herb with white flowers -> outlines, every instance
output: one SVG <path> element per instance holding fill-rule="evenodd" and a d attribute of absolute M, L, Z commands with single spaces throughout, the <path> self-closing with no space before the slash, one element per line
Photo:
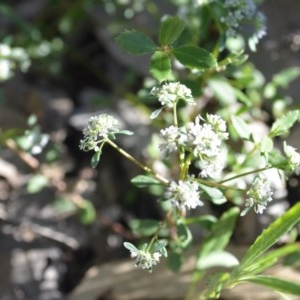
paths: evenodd
<path fill-rule="evenodd" d="M 165 216 L 158 221 L 153 220 L 154 228 L 148 235 L 149 241 L 141 246 L 136 246 L 129 242 L 124 243 L 138 267 L 152 272 L 164 257 L 168 257 L 170 269 L 179 271 L 183 253 L 192 244 L 193 238 L 189 225 L 194 223 L 208 231 L 200 244 L 196 259 L 195 276 L 188 295 L 192 300 L 194 288 L 209 266 L 225 266 L 225 262 L 230 256 L 230 263 L 226 264 L 228 271 L 221 272 L 211 279 L 200 299 L 217 299 L 223 289 L 249 280 L 267 286 L 265 277 L 257 274 L 276 262 L 272 260 L 266 265 L 267 256 L 266 252 L 285 233 L 300 220 L 300 205 L 297 205 L 277 220 L 256 240 L 240 262 L 225 249 L 234 230 L 237 218 L 252 209 L 258 214 L 264 214 L 273 198 L 275 187 L 267 172 L 275 169 L 280 180 L 287 177 L 298 169 L 300 164 L 300 155 L 297 149 L 284 142 L 282 153 L 275 145 L 273 139 L 287 134 L 295 122 L 300 119 L 300 110 L 288 111 L 277 118 L 265 136 L 257 137 L 251 130 L 251 120 L 263 116 L 257 113 L 258 102 L 250 99 L 262 90 L 254 90 L 253 86 L 244 86 L 246 79 L 239 77 L 244 66 L 250 69 L 244 51 L 236 52 L 221 42 L 238 35 L 241 26 L 250 23 L 255 27 L 256 43 L 265 33 L 264 19 L 253 1 L 240 0 L 226 1 L 198 1 L 197 9 L 206 14 L 205 26 L 211 26 L 217 33 L 218 38 L 214 47 L 210 41 L 208 49 L 199 47 L 200 41 L 194 45 L 187 34 L 183 35 L 187 21 L 177 17 L 167 17 L 162 20 L 157 42 L 138 31 L 125 31 L 116 40 L 119 46 L 127 52 L 140 55 L 150 54 L 150 72 L 157 81 L 148 92 L 157 105 L 148 117 L 162 126 L 156 130 L 155 148 L 160 150 L 157 158 L 170 171 L 160 175 L 151 160 L 147 163 L 140 162 L 119 146 L 115 141 L 118 134 L 133 134 L 120 128 L 115 117 L 104 114 L 92 117 L 83 132 L 80 148 L 85 151 L 95 151 L 91 166 L 96 167 L 99 161 L 103 146 L 107 144 L 141 168 L 142 174 L 131 180 L 138 187 L 160 186 L 159 203 Z M 216 221 L 213 216 L 204 216 L 202 211 L 209 206 L 209 202 L 219 205 L 227 202 L 231 207 Z M 271 288 L 289 293 L 296 293 L 288 282 L 275 280 Z M 293 248 L 283 248 L 282 256 L 289 254 Z M 227 91 L 231 92 L 232 99 L 228 100 Z M 224 101 L 232 101 L 232 105 L 224 105 Z M 134 46 L 137 41 L 140 47 Z"/>

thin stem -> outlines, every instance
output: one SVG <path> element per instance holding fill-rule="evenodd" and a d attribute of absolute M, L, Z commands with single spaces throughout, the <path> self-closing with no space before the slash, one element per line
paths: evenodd
<path fill-rule="evenodd" d="M 185 175 L 184 176 L 185 165 L 186 165 L 184 161 L 185 159 L 185 155 L 184 148 L 183 150 L 177 139 L 177 144 L 179 160 L 180 170 L 180 178 L 183 179 L 184 179 Z M 177 103 L 176 101 L 173 106 L 173 118 L 174 126 L 178 128 L 178 122 L 177 107 Z"/>
<path fill-rule="evenodd" d="M 173 106 L 173 114 L 174 126 L 178 127 L 178 123 L 177 108 L 177 102 L 175 102 Z"/>
<path fill-rule="evenodd" d="M 150 251 L 153 245 L 153 244 L 158 237 L 158 235 L 165 222 L 165 221 L 161 222 L 160 222 L 158 227 L 155 233 L 151 239 L 149 244 L 148 245 L 146 249 L 146 252 Z"/>
<path fill-rule="evenodd" d="M 155 176 L 158 180 L 167 185 L 169 182 L 168 180 L 155 172 L 150 168 L 137 160 L 132 156 L 112 141 L 110 139 L 106 138 L 105 141 L 107 142 L 121 154 L 129 160 L 135 164 L 143 170 L 148 173 L 150 173 Z"/>
<path fill-rule="evenodd" d="M 209 181 L 198 178 L 197 178 L 194 180 L 204 185 L 210 186 L 211 187 L 215 187 L 221 189 L 233 190 L 240 191 L 244 191 L 244 189 L 242 189 L 230 186 L 225 185 L 221 184 L 226 181 L 225 180 L 221 182 L 218 183 L 218 182 Z"/>
<path fill-rule="evenodd" d="M 242 177 L 252 174 L 258 173 L 273 168 L 272 166 L 267 166 L 269 167 L 266 167 L 254 170 L 247 172 L 231 177 L 219 182 L 219 184 L 222 184 L 229 181 Z"/>
<path fill-rule="evenodd" d="M 186 160 L 183 164 L 181 170 L 180 179 L 182 180 L 186 179 L 186 178 L 188 174 L 189 167 L 193 158 L 193 157 L 192 153 L 190 153 Z"/>
<path fill-rule="evenodd" d="M 19 148 L 16 143 L 13 139 L 8 139 L 4 141 L 5 146 L 11 150 L 13 152 L 29 167 L 35 172 L 36 172 L 39 170 L 40 164 L 38 160 L 34 157 L 28 153 Z"/>

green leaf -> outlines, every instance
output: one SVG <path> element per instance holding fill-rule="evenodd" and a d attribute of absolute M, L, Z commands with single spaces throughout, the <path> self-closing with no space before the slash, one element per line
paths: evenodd
<path fill-rule="evenodd" d="M 279 136 L 288 132 L 291 127 L 292 127 L 299 117 L 299 110 L 292 110 L 275 121 L 272 126 L 269 135 L 269 137 L 272 137 Z"/>
<path fill-rule="evenodd" d="M 169 55 L 163 52 L 159 51 L 155 51 L 153 55 L 151 57 L 150 68 L 150 72 L 154 78 L 160 81 L 171 79 L 172 75 L 171 68 L 171 63 Z"/>
<path fill-rule="evenodd" d="M 227 272 L 215 272 L 209 276 L 209 280 L 208 281 L 206 290 L 204 294 L 200 296 L 202 296 L 204 297 L 200 299 L 219 299 L 220 295 L 222 289 L 229 277 L 229 273 Z"/>
<path fill-rule="evenodd" d="M 54 209 L 58 211 L 60 213 L 68 214 L 69 213 L 74 213 L 76 212 L 78 208 L 74 202 L 67 198 L 61 197 L 57 197 L 54 202 L 53 205 Z"/>
<path fill-rule="evenodd" d="M 133 252 L 138 252 L 139 250 L 132 244 L 128 242 L 125 242 L 123 243 L 124 247 Z"/>
<path fill-rule="evenodd" d="M 284 293 L 300 296 L 300 284 L 282 279 L 279 278 L 274 276 L 262 275 L 256 275 L 254 276 L 246 276 L 240 279 L 239 281 L 244 282 L 250 282 L 265 286 L 274 290 Z"/>
<path fill-rule="evenodd" d="M 159 34 L 159 41 L 162 46 L 170 45 L 171 44 L 180 36 L 183 31 L 185 26 L 184 23 L 179 17 L 175 16 L 176 17 L 169 17 L 165 19 L 162 23 L 160 27 Z"/>
<path fill-rule="evenodd" d="M 83 205 L 79 207 L 79 218 L 82 223 L 86 225 L 92 224 L 95 221 L 96 217 L 96 212 L 94 206 L 90 201 L 86 200 L 85 200 Z"/>
<path fill-rule="evenodd" d="M 39 174 L 37 174 L 30 178 L 27 184 L 27 192 L 32 194 L 40 192 L 44 187 L 48 185 L 49 180 L 46 176 Z"/>
<path fill-rule="evenodd" d="M 203 216 L 199 216 L 186 218 L 185 219 L 184 221 L 186 225 L 192 224 L 196 224 L 205 229 L 210 230 L 215 223 L 217 222 L 217 218 L 211 215 L 201 215 Z"/>
<path fill-rule="evenodd" d="M 119 130 L 119 131 L 115 133 L 119 134 L 128 135 L 133 135 L 134 133 L 134 132 L 127 130 Z"/>
<path fill-rule="evenodd" d="M 203 270 L 214 267 L 223 267 L 230 268 L 239 264 L 239 262 L 237 258 L 232 254 L 226 251 L 215 251 L 208 254 L 204 257 L 201 259 L 197 261 L 197 265 L 196 266 L 198 270 Z"/>
<path fill-rule="evenodd" d="M 251 107 L 251 106 L 253 102 L 244 92 L 236 88 L 234 90 L 236 96 L 240 102 L 244 103 L 247 107 Z"/>
<path fill-rule="evenodd" d="M 210 68 L 214 68 L 217 66 L 217 62 L 215 58 L 211 53 L 204 49 L 199 47 L 193 46 L 179 46 L 181 47 L 174 48 L 171 53 L 173 54 L 180 63 L 189 68 L 194 69 L 202 70 Z"/>
<path fill-rule="evenodd" d="M 162 184 L 158 180 L 150 176 L 143 175 L 139 175 L 131 179 L 131 183 L 132 183 L 136 186 L 142 188 L 142 187 L 146 187 L 150 185 L 157 185 Z"/>
<path fill-rule="evenodd" d="M 272 151 L 272 150 L 274 146 L 273 141 L 270 137 L 266 136 L 262 139 L 260 146 L 260 152 L 264 154 L 266 154 Z"/>
<path fill-rule="evenodd" d="M 199 185 L 204 192 L 209 196 L 214 204 L 219 205 L 226 203 L 227 201 L 226 197 L 224 195 L 219 189 L 207 186 L 208 185 L 199 184 Z"/>
<path fill-rule="evenodd" d="M 178 239 L 179 239 L 181 243 L 181 247 L 184 248 L 188 247 L 192 241 L 192 235 L 188 227 L 180 220 L 179 219 L 177 226 L 177 233 Z"/>
<path fill-rule="evenodd" d="M 227 245 L 229 241 L 233 231 L 236 221 L 236 220 L 239 215 L 239 208 L 234 207 L 223 213 L 218 222 L 213 225 L 211 231 L 208 236 L 203 239 L 202 245 L 198 253 L 197 265 L 201 265 L 200 260 L 204 259 L 208 255 L 214 252 L 218 252 L 224 249 Z"/>
<path fill-rule="evenodd" d="M 276 150 L 273 150 L 269 152 L 267 157 L 268 161 L 269 164 L 273 167 L 283 170 L 286 168 L 288 164 L 288 160 Z"/>
<path fill-rule="evenodd" d="M 100 147 L 100 150 L 94 153 L 94 154 L 91 159 L 91 166 L 92 168 L 96 168 L 96 167 L 98 164 L 102 153 L 102 149 Z"/>
<path fill-rule="evenodd" d="M 276 86 L 273 82 L 270 82 L 266 84 L 264 88 L 263 94 L 265 98 L 270 99 L 274 97 L 275 97 L 277 91 L 277 87 Z"/>
<path fill-rule="evenodd" d="M 154 119 L 158 117 L 158 116 L 162 111 L 164 109 L 161 108 L 159 109 L 158 109 L 152 112 L 150 116 L 150 119 Z"/>
<path fill-rule="evenodd" d="M 248 126 L 245 121 L 241 118 L 233 115 L 231 118 L 232 124 L 237 133 L 238 133 L 239 137 L 245 140 L 249 140 L 250 138 L 251 133 L 250 132 Z"/>
<path fill-rule="evenodd" d="M 278 86 L 284 88 L 288 87 L 289 84 L 294 80 L 298 78 L 300 74 L 300 70 L 299 67 L 290 67 L 292 68 L 288 68 L 278 73 L 273 77 L 272 82 L 273 82 Z"/>
<path fill-rule="evenodd" d="M 160 241 L 156 241 L 152 247 L 150 248 L 152 249 L 150 249 L 152 253 L 157 252 L 161 252 L 162 249 L 166 247 L 167 243 L 165 240 L 158 240 Z"/>
<path fill-rule="evenodd" d="M 218 77 L 214 77 L 214 78 L 209 79 L 208 84 L 210 88 L 213 92 L 215 98 L 219 101 L 221 105 L 226 106 L 233 104 L 236 102 L 236 93 L 234 89 L 228 81 L 222 78 Z"/>
<path fill-rule="evenodd" d="M 170 270 L 174 272 L 178 272 L 180 270 L 182 263 L 182 255 L 180 253 L 172 251 L 170 252 L 169 250 L 168 261 L 168 267 Z"/>
<path fill-rule="evenodd" d="M 296 224 L 300 221 L 300 203 L 297 203 L 284 214 L 276 220 L 266 229 L 262 233 L 255 241 L 252 245 L 248 250 L 242 260 L 240 266 L 241 270 L 251 265 L 266 251 L 278 241 L 280 237 L 286 233 Z"/>
<path fill-rule="evenodd" d="M 126 31 L 122 33 L 116 38 L 116 40 L 117 44 L 128 53 L 137 55 L 141 55 L 154 52 L 158 47 L 155 44 L 149 37 L 140 32 L 136 31 Z"/>
<path fill-rule="evenodd" d="M 273 250 L 267 252 L 256 260 L 255 261 L 255 262 L 248 267 L 243 269 L 247 274 L 251 273 L 252 275 L 255 274 L 259 273 L 274 265 L 278 260 L 280 258 L 284 256 L 286 256 L 299 250 L 299 245 L 297 244 L 291 244 L 289 245 L 283 246 L 277 249 Z"/>
<path fill-rule="evenodd" d="M 27 122 L 28 126 L 32 127 L 32 126 L 36 125 L 37 121 L 37 116 L 33 114 L 29 116 Z"/>
<path fill-rule="evenodd" d="M 133 232 L 141 236 L 150 236 L 156 233 L 159 227 L 159 221 L 150 219 L 146 219 L 142 220 L 138 219 L 132 219 L 131 221 L 130 219 L 129 225 Z"/>

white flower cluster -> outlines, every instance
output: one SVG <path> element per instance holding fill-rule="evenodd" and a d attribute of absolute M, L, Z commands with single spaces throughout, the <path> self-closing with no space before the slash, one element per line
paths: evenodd
<path fill-rule="evenodd" d="M 265 16 L 260 12 L 256 12 L 256 6 L 253 0 L 224 0 L 224 7 L 226 10 L 226 16 L 221 17 L 221 22 L 225 24 L 227 28 L 226 32 L 227 36 L 235 36 L 242 25 L 246 22 L 252 23 L 255 28 L 255 33 L 258 38 L 262 38 L 266 33 Z"/>
<path fill-rule="evenodd" d="M 246 207 L 254 207 L 254 211 L 257 213 L 261 214 L 266 208 L 268 202 L 272 201 L 272 198 L 273 192 L 269 182 L 268 181 L 261 173 L 260 175 L 256 176 L 251 186 L 251 187 L 247 193 L 248 198 L 246 200 Z"/>
<path fill-rule="evenodd" d="M 151 94 L 157 97 L 160 102 L 162 106 L 166 106 L 167 107 L 172 108 L 174 104 L 176 104 L 180 99 L 185 101 L 186 102 L 191 104 L 195 104 L 195 102 L 190 89 L 188 88 L 184 85 L 178 82 L 171 82 L 163 85 L 159 87 L 155 87 L 151 90 L 150 94 Z"/>
<path fill-rule="evenodd" d="M 190 180 L 185 181 L 179 180 L 179 182 L 172 181 L 169 186 L 165 194 L 166 199 L 171 201 L 173 205 L 174 205 L 181 208 L 193 209 L 197 207 L 198 206 L 202 206 L 204 202 L 200 201 L 200 197 L 198 189 L 198 185 L 197 183 Z"/>
<path fill-rule="evenodd" d="M 283 147 L 283 149 L 288 161 L 286 168 L 286 172 L 289 173 L 296 171 L 300 171 L 296 169 L 300 166 L 300 155 L 295 148 L 286 144 L 286 142 L 284 142 Z"/>
<path fill-rule="evenodd" d="M 152 270 L 153 266 L 157 265 L 157 264 L 159 261 L 161 256 L 162 256 L 160 252 L 156 252 L 152 253 L 146 251 L 140 250 L 136 251 L 131 251 L 131 256 L 132 258 L 136 258 L 136 263 L 134 264 L 138 267 L 141 267 L 142 269 L 146 269 L 150 271 Z"/>
<path fill-rule="evenodd" d="M 150 272 L 152 272 L 153 267 L 159 263 L 160 259 L 162 256 L 167 257 L 167 252 L 166 247 L 167 243 L 165 241 L 159 240 L 161 241 L 157 241 L 152 244 L 148 245 L 147 243 L 142 246 L 141 249 L 136 248 L 132 243 L 126 242 L 124 243 L 124 247 L 128 249 L 131 253 L 131 257 L 136 259 L 135 266 L 143 269 L 147 269 Z"/>
<path fill-rule="evenodd" d="M 198 162 L 198 166 L 202 169 L 200 176 L 205 177 L 210 177 L 214 178 L 219 174 L 223 167 L 221 151 L 222 141 L 228 138 L 228 134 L 226 131 L 226 122 L 217 115 L 207 114 L 207 121 L 203 120 L 200 116 L 196 117 L 195 122 L 190 122 L 184 127 L 179 128 L 172 125 L 169 127 L 160 131 L 162 139 L 162 143 L 159 145 L 160 150 L 165 150 L 168 154 L 177 150 L 179 146 L 193 154 L 193 155 Z"/>
<path fill-rule="evenodd" d="M 97 116 L 91 117 L 88 122 L 88 126 L 83 129 L 83 133 L 84 137 L 80 142 L 80 149 L 86 151 L 93 150 L 97 151 L 97 144 L 103 140 L 103 138 L 107 138 L 110 134 L 114 135 L 113 134 L 119 131 L 119 122 L 115 118 L 110 115 L 102 114 Z"/>
<path fill-rule="evenodd" d="M 0 82 L 9 79 L 13 74 L 13 70 L 16 68 L 17 64 L 19 65 L 21 70 L 26 72 L 30 65 L 30 61 L 28 56 L 24 49 L 18 47 L 12 48 L 5 44 L 0 44 Z"/>

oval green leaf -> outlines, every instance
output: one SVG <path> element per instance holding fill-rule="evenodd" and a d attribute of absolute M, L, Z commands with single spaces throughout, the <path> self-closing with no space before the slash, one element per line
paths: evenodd
<path fill-rule="evenodd" d="M 299 118 L 299 110 L 293 110 L 284 115 L 280 118 L 275 121 L 272 126 L 269 135 L 269 137 L 272 137 L 279 136 L 288 132 L 289 130 Z"/>
<path fill-rule="evenodd" d="M 125 242 L 123 243 L 124 247 L 133 252 L 138 252 L 139 250 L 132 244 L 128 242 Z"/>
<path fill-rule="evenodd" d="M 192 241 L 192 235 L 189 229 L 182 221 L 178 221 L 177 228 L 177 233 L 178 239 L 179 239 L 181 243 L 181 247 L 184 248 L 188 247 Z"/>
<path fill-rule="evenodd" d="M 92 224 L 95 221 L 96 217 L 96 212 L 93 204 L 89 201 L 85 200 L 84 205 L 79 208 L 79 218 L 82 223 L 86 225 Z"/>
<path fill-rule="evenodd" d="M 154 185 L 161 184 L 158 180 L 150 176 L 143 175 L 139 175 L 131 179 L 131 183 L 138 187 L 146 187 L 150 185 Z"/>
<path fill-rule="evenodd" d="M 132 219 L 131 221 L 130 219 L 129 225 L 131 229 L 134 233 L 139 235 L 142 236 L 150 236 L 156 233 L 159 227 L 160 222 L 158 220 L 148 219 L 141 220 L 139 219 Z"/>
<path fill-rule="evenodd" d="M 122 33 L 116 38 L 116 41 L 120 48 L 131 54 L 140 55 L 151 53 L 156 49 L 158 48 L 156 44 L 147 36 L 140 32 L 136 31 L 126 31 Z"/>
<path fill-rule="evenodd" d="M 172 75 L 171 68 L 171 63 L 169 55 L 165 53 L 160 51 L 156 51 L 151 57 L 150 68 L 150 72 L 154 78 L 160 81 L 171 79 Z"/>
<path fill-rule="evenodd" d="M 49 180 L 48 179 L 46 176 L 39 174 L 37 174 L 30 178 L 27 185 L 27 192 L 32 194 L 40 192 L 48 183 Z"/>
<path fill-rule="evenodd" d="M 168 257 L 168 267 L 171 271 L 176 272 L 178 272 L 180 270 L 182 263 L 182 255 L 179 253 L 172 251 L 173 252 L 169 252 Z"/>
<path fill-rule="evenodd" d="M 185 66 L 192 69 L 205 70 L 203 69 L 213 68 L 217 67 L 217 62 L 215 58 L 211 53 L 204 49 L 199 47 L 193 46 L 182 46 L 172 49 L 172 53 L 179 62 Z"/>
<path fill-rule="evenodd" d="M 208 195 L 213 203 L 217 205 L 223 204 L 227 202 L 227 200 L 223 193 L 218 189 L 216 188 L 211 187 L 201 184 L 199 184 L 199 185 L 204 192 Z"/>
<path fill-rule="evenodd" d="M 232 254 L 226 251 L 216 251 L 210 253 L 204 257 L 198 260 L 196 266 L 198 270 L 203 270 L 214 267 L 223 267 L 230 268 L 239 264 L 239 262 L 237 258 Z"/>
<path fill-rule="evenodd" d="M 250 138 L 250 134 L 251 134 L 249 130 L 248 126 L 245 121 L 241 118 L 237 116 L 231 116 L 231 118 L 232 124 L 234 128 L 239 136 L 241 138 L 245 140 L 249 140 Z"/>
<path fill-rule="evenodd" d="M 95 152 L 93 156 L 92 157 L 91 162 L 91 166 L 92 168 L 96 168 L 99 162 L 102 152 L 101 148 L 99 151 Z"/>
<path fill-rule="evenodd" d="M 183 31 L 185 26 L 184 23 L 179 17 L 175 16 L 176 17 L 169 17 L 165 19 L 162 23 L 160 27 L 159 34 L 159 41 L 162 46 L 169 45 L 173 43 L 181 34 Z"/>

